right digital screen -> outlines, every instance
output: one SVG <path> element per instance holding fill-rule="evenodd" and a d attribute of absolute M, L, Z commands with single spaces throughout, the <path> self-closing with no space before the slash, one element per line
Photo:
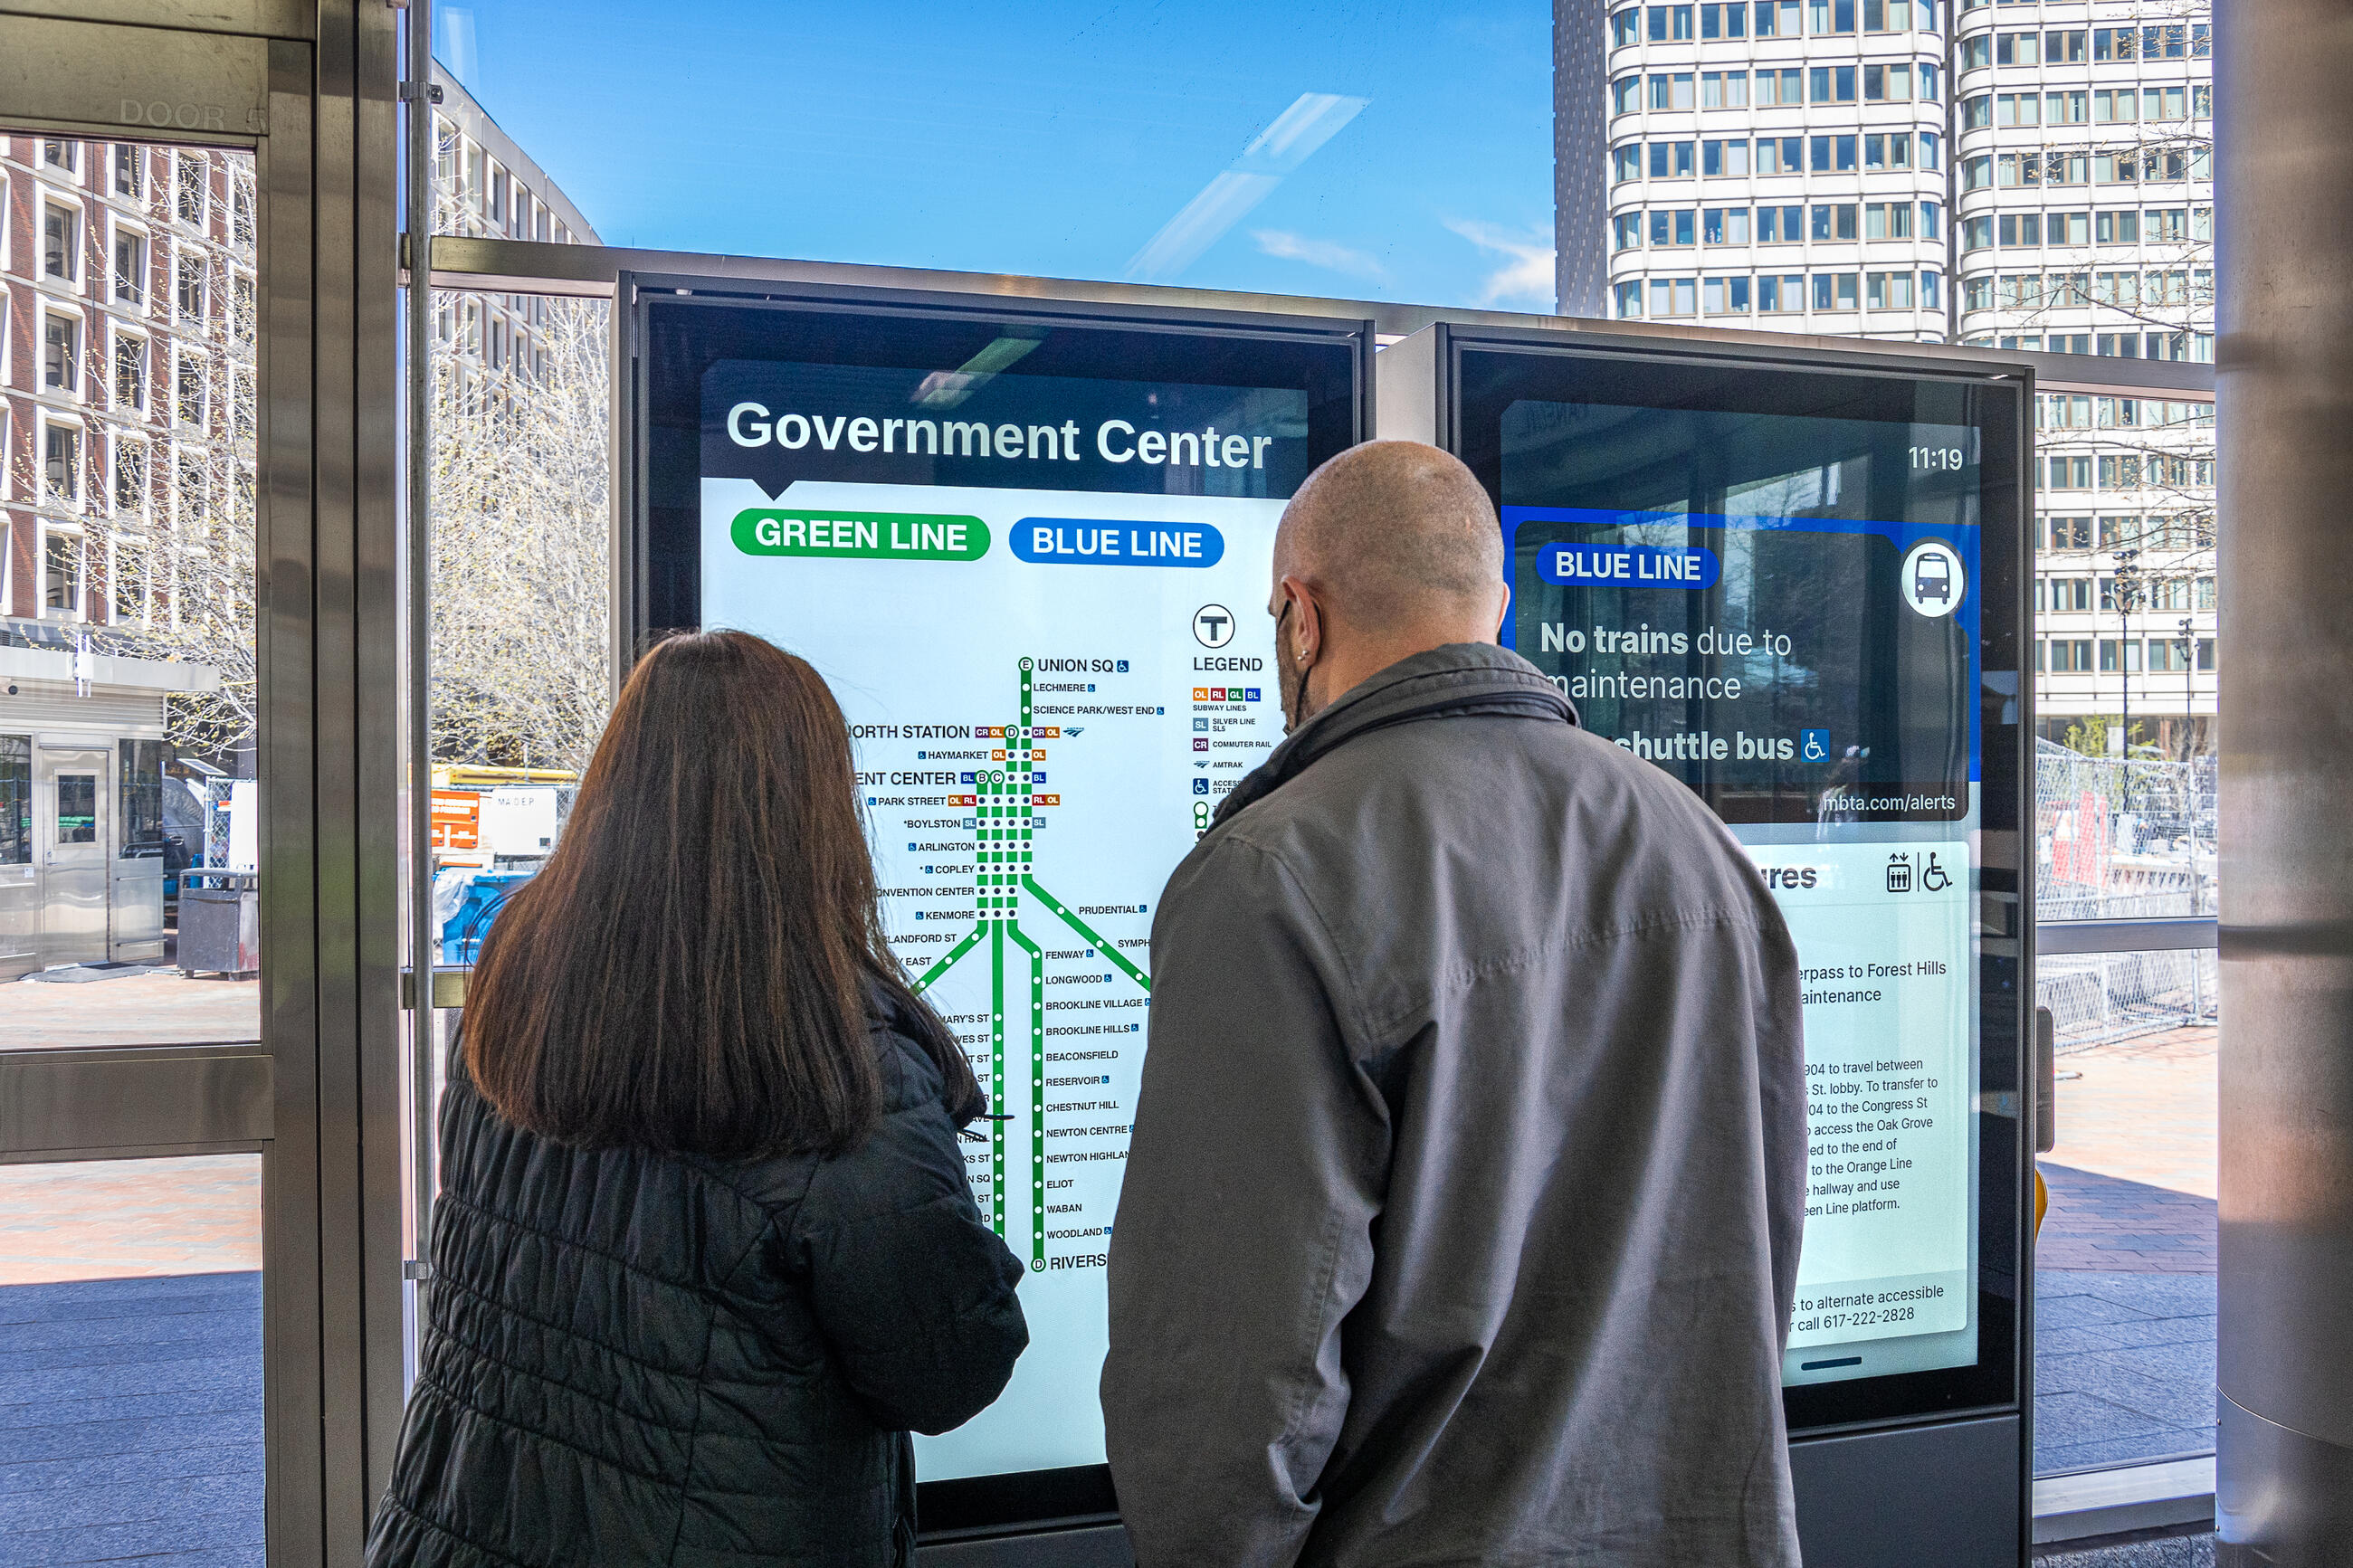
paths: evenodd
<path fill-rule="evenodd" d="M 1788 923 L 1802 970 L 1810 1121 L 1805 1236 L 1783 1381 L 1797 1399 L 1814 1385 L 1895 1379 L 1933 1405 L 1998 1401 L 2011 1363 L 2016 1272 L 2006 1173 L 2016 1169 L 2015 1115 L 1989 1149 L 1986 1108 L 2014 1078 L 2016 1026 L 1987 1016 L 2014 1012 L 2015 962 L 1989 971 L 1978 915 L 1989 891 L 2015 893 L 2014 838 L 1988 832 L 2015 770 L 1987 767 L 1989 689 L 1996 750 L 2017 745 L 2015 393 L 1974 383 L 1464 351 L 1458 442 L 1498 497 L 1512 596 L 1502 637 L 1565 691 L 1591 731 L 1672 773 L 1710 804 L 1763 874 Z M 1883 1399 L 1812 1401 L 1824 1419 L 1886 1414 Z"/>

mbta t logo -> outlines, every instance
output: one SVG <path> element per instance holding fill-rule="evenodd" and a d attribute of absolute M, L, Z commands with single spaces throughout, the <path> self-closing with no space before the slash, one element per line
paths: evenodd
<path fill-rule="evenodd" d="M 1196 612 L 1192 621 L 1193 635 L 1201 645 L 1211 649 L 1221 648 L 1232 640 L 1237 630 L 1233 612 L 1220 605 L 1211 604 L 1203 606 Z"/>

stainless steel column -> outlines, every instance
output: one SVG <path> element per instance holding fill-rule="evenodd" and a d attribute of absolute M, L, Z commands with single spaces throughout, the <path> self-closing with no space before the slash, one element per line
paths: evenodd
<path fill-rule="evenodd" d="M 2221 297 L 2220 385 L 2222 990 L 2219 1518 L 2226 1563 L 2353 1563 L 2353 27 L 2334 0 L 2238 0 L 2216 10 Z"/>

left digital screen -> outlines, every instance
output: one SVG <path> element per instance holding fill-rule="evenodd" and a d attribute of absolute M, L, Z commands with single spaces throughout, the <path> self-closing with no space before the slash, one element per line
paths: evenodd
<path fill-rule="evenodd" d="M 944 368 L 712 357 L 699 367 L 693 521 L 701 625 L 752 631 L 806 658 L 826 678 L 849 719 L 891 945 L 967 1052 L 993 1113 L 966 1134 L 965 1166 L 979 1209 L 1028 1270 L 1021 1295 L 1033 1338 L 1002 1398 L 956 1432 L 917 1439 L 918 1473 L 926 1483 L 1101 1465 L 1105 1456 L 1097 1387 L 1107 1341 L 1104 1271 L 1150 1021 L 1149 935 L 1154 900 L 1222 798 L 1282 738 L 1266 600 L 1272 542 L 1284 501 L 1316 460 L 1309 388 L 1116 377 L 994 374 L 982 351 Z"/>

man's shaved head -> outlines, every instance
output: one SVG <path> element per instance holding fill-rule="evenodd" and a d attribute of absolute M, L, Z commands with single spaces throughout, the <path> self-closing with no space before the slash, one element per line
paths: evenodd
<path fill-rule="evenodd" d="M 1275 545 L 1271 613 L 1279 616 L 1278 647 L 1285 714 L 1293 727 L 1380 668 L 1415 653 L 1457 642 L 1493 642 L 1504 602 L 1503 543 L 1495 509 L 1468 467 L 1433 446 L 1388 439 L 1357 446 L 1330 459 L 1312 473 L 1283 512 Z"/>
<path fill-rule="evenodd" d="M 1316 587 L 1330 614 L 1355 626 L 1407 626 L 1431 621 L 1481 623 L 1490 637 L 1503 576 L 1503 549 L 1498 517 L 1483 489 L 1462 461 L 1433 447 L 1405 440 L 1380 440 L 1352 447 L 1316 468 L 1285 509 L 1275 545 L 1274 574 L 1297 576 Z"/>

